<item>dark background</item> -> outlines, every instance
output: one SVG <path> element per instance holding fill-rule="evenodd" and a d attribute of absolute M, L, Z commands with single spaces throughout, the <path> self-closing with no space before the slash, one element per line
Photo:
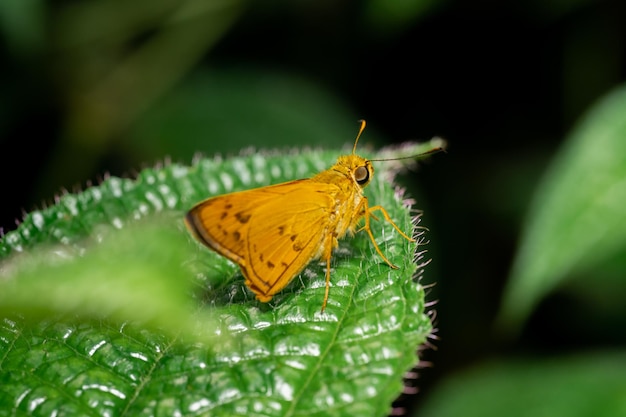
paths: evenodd
<path fill-rule="evenodd" d="M 424 1 L 420 2 L 308 1 L 224 2 L 226 11 L 208 15 L 198 26 L 215 30 L 215 39 L 189 53 L 186 66 L 167 49 L 184 50 L 200 35 L 170 39 L 144 79 L 140 70 L 120 90 L 97 87 L 131 58 L 163 34 L 173 1 L 137 2 L 131 8 L 114 1 L 30 1 L 31 6 L 0 5 L 0 140 L 2 191 L 0 226 L 7 233 L 23 213 L 51 202 L 59 191 L 79 189 L 108 173 L 125 176 L 170 154 L 174 160 L 190 163 L 193 151 L 232 153 L 247 145 L 265 148 L 292 146 L 340 147 L 352 141 L 360 118 L 368 119 L 368 128 L 362 140 L 377 145 L 442 136 L 449 141 L 448 153 L 434 156 L 415 173 L 401 178 L 424 211 L 423 224 L 429 227 L 431 263 L 424 282 L 438 282 L 428 297 L 437 300 L 438 350 L 427 350 L 423 356 L 435 366 L 420 372 L 420 394 L 410 399 L 409 406 L 414 411 L 442 377 L 484 359 L 513 352 L 547 353 L 616 343 L 620 336 L 599 333 L 588 339 L 558 320 L 558 310 L 570 300 L 555 295 L 543 302 L 517 341 L 505 343 L 492 334 L 492 325 L 532 192 L 551 159 L 577 121 L 595 101 L 625 79 L 626 2 L 618 1 Z M 280 109 L 272 110 L 272 94 L 299 98 L 303 104 L 282 117 Z M 80 2 L 82 12 L 73 15 L 73 7 Z M 99 36 L 80 36 L 92 29 Z M 181 134 L 167 136 L 168 129 Z"/>

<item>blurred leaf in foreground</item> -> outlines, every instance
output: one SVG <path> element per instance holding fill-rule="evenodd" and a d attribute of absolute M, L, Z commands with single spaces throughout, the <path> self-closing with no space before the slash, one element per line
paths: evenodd
<path fill-rule="evenodd" d="M 131 224 L 120 230 L 109 228 L 96 229 L 90 242 L 80 242 L 84 246 L 52 245 L 42 245 L 17 255 L 2 263 L 1 269 L 3 282 L 0 294 L 0 314 L 7 315 L 19 311 L 31 318 L 50 317 L 53 313 L 78 314 L 94 318 L 103 317 L 154 321 L 167 324 L 167 328 L 176 329 L 187 322 L 191 311 L 185 308 L 191 282 L 190 274 L 181 273 L 181 266 L 188 255 L 188 246 L 183 232 L 171 227 L 174 222 L 170 219 L 170 227 L 158 226 L 154 218 L 154 224 Z"/>

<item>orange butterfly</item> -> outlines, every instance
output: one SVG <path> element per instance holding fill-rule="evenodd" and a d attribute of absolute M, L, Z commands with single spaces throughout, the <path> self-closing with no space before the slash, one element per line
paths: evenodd
<path fill-rule="evenodd" d="M 337 247 L 338 240 L 347 234 L 354 234 L 359 221 L 364 218 L 364 225 L 357 231 L 366 230 L 378 254 L 391 268 L 398 269 L 383 254 L 375 240 L 370 228 L 370 218 L 379 219 L 371 213 L 378 211 L 407 241 L 414 241 L 395 224 L 382 206 L 370 206 L 363 190 L 371 181 L 374 171 L 371 161 L 355 154 L 358 140 L 365 127 L 365 121 L 361 120 L 361 124 L 354 146 L 352 154 L 340 156 L 335 165 L 311 178 L 296 180 L 280 184 L 213 197 L 199 203 L 187 212 L 185 219 L 186 226 L 200 242 L 239 265 L 244 276 L 246 284 L 259 301 L 268 302 L 314 259 L 321 259 L 326 262 L 326 283 L 322 312 L 326 308 L 330 285 L 330 263 L 333 249 Z M 426 153 L 436 152 L 442 149 L 434 149 Z"/>

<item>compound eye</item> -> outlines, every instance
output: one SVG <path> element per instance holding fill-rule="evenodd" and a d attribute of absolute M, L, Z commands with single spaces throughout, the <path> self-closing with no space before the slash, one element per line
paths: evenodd
<path fill-rule="evenodd" d="M 370 173 L 368 169 L 364 166 L 360 166 L 355 170 L 354 175 L 356 182 L 360 185 L 366 185 L 370 178 Z"/>

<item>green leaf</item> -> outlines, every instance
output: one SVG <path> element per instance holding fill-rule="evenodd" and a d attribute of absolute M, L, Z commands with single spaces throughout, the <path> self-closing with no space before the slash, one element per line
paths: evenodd
<path fill-rule="evenodd" d="M 626 355 L 622 352 L 592 352 L 575 356 L 539 361 L 535 359 L 524 359 L 513 361 L 488 363 L 450 377 L 438 386 L 428 399 L 420 411 L 421 417 L 499 417 L 503 416 L 516 417 L 557 416 L 580 417 L 609 417 L 626 415 L 626 380 L 623 374 L 626 363 Z"/>
<path fill-rule="evenodd" d="M 61 195 L 52 207 L 28 214 L 21 226 L 0 240 L 0 284 L 2 321 L 0 327 L 0 408 L 16 415 L 262 415 L 266 416 L 329 415 L 385 415 L 402 389 L 402 375 L 419 360 L 416 351 L 433 329 L 424 306 L 424 291 L 417 280 L 424 264 L 423 241 L 408 243 L 386 222 L 373 222 L 372 229 L 383 252 L 401 269 L 392 271 L 378 256 L 364 232 L 342 241 L 333 258 L 329 304 L 324 314 L 320 312 L 324 291 L 324 266 L 313 262 L 268 304 L 258 302 L 244 284 L 238 267 L 193 240 L 182 224 L 184 211 L 200 200 L 215 195 L 309 176 L 333 164 L 337 153 L 317 151 L 298 154 L 256 154 L 228 159 L 200 159 L 190 166 L 172 165 L 143 170 L 135 180 L 111 177 L 81 193 Z M 377 175 L 367 191 L 371 203 L 383 205 L 402 230 L 412 230 L 410 211 L 401 193 L 384 178 L 385 163 L 376 163 Z"/>
<path fill-rule="evenodd" d="M 567 140 L 546 175 L 535 196 L 528 216 L 519 251 L 514 263 L 499 319 L 501 327 L 514 332 L 541 299 L 566 279 L 592 271 L 609 260 L 626 254 L 626 176 L 626 88 L 622 87 L 605 98 L 593 108 Z"/>

